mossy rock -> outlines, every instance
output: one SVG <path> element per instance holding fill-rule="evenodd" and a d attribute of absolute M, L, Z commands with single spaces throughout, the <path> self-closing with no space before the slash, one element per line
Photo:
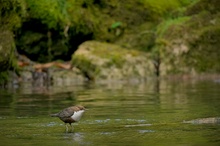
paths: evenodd
<path fill-rule="evenodd" d="M 220 49 L 219 51 L 220 45 L 220 27 L 218 26 L 209 26 L 211 27 L 203 28 L 203 29 L 200 35 L 198 35 L 198 39 L 197 37 L 194 42 L 191 42 L 190 47 L 190 51 L 188 54 L 192 57 L 191 61 L 188 61 L 188 65 L 189 64 L 193 65 L 198 72 L 217 73 L 219 73 L 220 71 Z"/>
<path fill-rule="evenodd" d="M 12 52 L 13 54 L 12 50 L 13 44 L 12 46 L 13 42 L 13 34 L 9 31 L 5 30 L 1 30 L 0 33 L 0 64 L 1 68 L 0 71 L 4 71 L 8 69 L 9 68 L 10 60 L 10 56 Z"/>
<path fill-rule="evenodd" d="M 17 67 L 16 60 L 14 52 L 15 52 L 14 49 L 15 48 L 14 45 L 13 34 L 12 32 L 8 30 L 3 30 L 1 27 L 0 30 L 0 67 L 0 84 L 8 80 L 9 75 L 8 74 L 8 70 L 13 68 L 15 71 Z"/>
<path fill-rule="evenodd" d="M 136 78 L 144 78 L 150 75 L 153 75 L 153 69 L 152 64 L 149 59 L 149 55 L 144 52 L 135 50 L 131 50 L 123 48 L 117 45 L 95 41 L 87 41 L 80 45 L 77 51 L 73 54 L 72 59 L 72 63 L 73 65 L 81 70 L 82 74 L 90 80 L 104 80 Z"/>
<path fill-rule="evenodd" d="M 0 84 L 2 84 L 6 83 L 9 78 L 9 75 L 8 70 L 12 70 L 17 71 L 17 63 L 15 55 L 15 49 L 14 36 L 13 32 L 18 28 L 20 27 L 22 21 L 21 19 L 25 14 L 26 10 L 25 9 L 25 1 L 23 0 L 3 0 L 1 1 L 0 2 L 0 14 L 1 12 L 0 21 Z"/>
<path fill-rule="evenodd" d="M 173 19 L 167 20 L 160 24 L 157 29 L 157 33 L 156 44 L 154 49 L 158 49 L 159 54 L 161 58 L 161 74 L 165 75 L 170 74 L 191 74 L 191 75 L 203 73 L 220 73 L 220 58 L 219 60 L 220 53 L 219 49 L 220 43 L 220 15 L 219 8 L 214 6 L 218 2 L 216 1 L 210 3 L 205 0 L 202 0 L 189 9 L 200 7 L 200 5 L 209 7 L 211 9 L 204 10 L 197 13 Z"/>
<path fill-rule="evenodd" d="M 94 80 L 95 76 L 99 73 L 99 69 L 96 65 L 92 64 L 89 60 L 84 57 L 86 56 L 80 55 L 79 56 L 73 57 L 72 62 L 73 62 L 75 67 L 79 68 L 84 76 L 90 80 Z"/>

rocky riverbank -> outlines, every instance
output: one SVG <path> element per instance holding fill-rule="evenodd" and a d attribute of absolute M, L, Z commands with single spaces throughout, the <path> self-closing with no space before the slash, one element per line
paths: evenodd
<path fill-rule="evenodd" d="M 206 0 L 185 1 L 173 0 L 169 3 L 160 0 L 155 3 L 152 1 L 130 1 L 123 5 L 112 0 L 100 3 L 79 1 L 79 5 L 73 5 L 74 12 L 63 5 L 62 10 L 69 16 L 61 14 L 60 9 L 56 9 L 56 4 L 50 7 L 51 12 L 42 5 L 51 5 L 51 0 L 41 4 L 37 1 L 17 0 L 21 2 L 16 4 L 15 0 L 2 2 L 2 11 L 8 15 L 1 16 L 0 37 L 0 81 L 7 81 L 8 77 L 8 70 L 14 72 L 25 81 L 30 80 L 34 80 L 39 76 L 56 83 L 56 80 L 61 80 L 67 77 L 69 80 L 86 81 L 84 80 L 95 81 L 106 80 L 104 81 L 135 79 L 142 80 L 154 76 L 195 76 L 203 74 L 219 74 L 220 68 L 220 53 L 219 49 L 220 45 L 220 17 L 219 0 L 214 0 L 210 1 Z M 32 61 L 32 64 L 21 64 L 19 56 L 15 54 L 17 50 L 19 54 L 23 54 Z M 45 17 L 41 14 L 46 12 L 51 15 Z M 70 1 L 63 4 L 74 4 L 75 1 Z M 35 11 L 37 7 L 42 11 Z M 45 77 L 48 73 L 50 77 Z M 18 12 L 10 11 L 17 10 Z"/>

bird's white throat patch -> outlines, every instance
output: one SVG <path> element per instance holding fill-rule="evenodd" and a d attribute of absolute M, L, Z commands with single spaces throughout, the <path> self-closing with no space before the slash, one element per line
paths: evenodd
<path fill-rule="evenodd" d="M 74 113 L 71 117 L 74 121 L 78 122 L 81 118 L 84 112 L 84 110 L 82 110 L 78 111 L 74 112 Z"/>

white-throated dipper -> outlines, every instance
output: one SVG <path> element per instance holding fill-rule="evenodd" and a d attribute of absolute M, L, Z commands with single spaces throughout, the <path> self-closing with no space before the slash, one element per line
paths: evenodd
<path fill-rule="evenodd" d="M 51 114 L 51 117 L 59 117 L 61 121 L 62 120 L 65 123 L 66 129 L 67 132 L 68 130 L 68 126 L 66 124 L 69 123 L 71 127 L 72 130 L 72 126 L 71 123 L 78 122 L 81 118 L 84 112 L 85 112 L 85 108 L 82 106 L 78 105 L 76 106 L 72 106 L 64 109 L 58 113 L 54 114 Z"/>

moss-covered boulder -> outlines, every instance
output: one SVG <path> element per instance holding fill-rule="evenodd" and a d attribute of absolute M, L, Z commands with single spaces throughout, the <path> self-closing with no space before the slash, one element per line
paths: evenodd
<path fill-rule="evenodd" d="M 14 51 L 13 40 L 13 36 L 12 32 L 11 32 L 7 30 L 2 30 L 0 26 L 0 67 L 1 65 L 0 70 L 0 84 L 4 82 L 8 79 L 8 74 L 7 69 L 8 71 L 10 67 L 11 69 L 14 64 Z"/>
<path fill-rule="evenodd" d="M 211 1 L 205 0 L 200 0 L 199 2 L 193 5 L 186 10 L 185 16 L 174 18 L 167 20 L 160 24 L 157 28 L 157 33 L 156 44 L 154 47 L 161 59 L 161 66 L 160 70 L 162 75 L 171 74 L 187 74 L 194 75 L 192 74 L 211 73 L 220 73 L 220 53 L 219 49 L 220 45 L 220 14 L 219 7 L 216 5 L 220 4 L 220 1 L 215 0 Z M 206 7 L 208 9 L 202 9 Z"/>
<path fill-rule="evenodd" d="M 1 69 L 0 67 L 0 72 L 7 71 L 5 70 L 9 69 L 10 63 L 12 60 L 13 59 L 11 55 L 12 55 L 14 54 L 13 49 L 13 36 L 12 32 L 5 30 L 1 30 L 0 28 L 0 63 Z"/>
<path fill-rule="evenodd" d="M 135 50 L 129 50 L 118 46 L 113 44 L 94 41 L 87 41 L 80 45 L 76 52 L 73 54 L 72 59 L 72 65 L 80 69 L 83 75 L 90 80 L 119 80 L 135 78 L 142 78 L 142 79 L 153 75 L 153 68 L 152 64 L 149 59 L 149 55 L 143 52 Z"/>

